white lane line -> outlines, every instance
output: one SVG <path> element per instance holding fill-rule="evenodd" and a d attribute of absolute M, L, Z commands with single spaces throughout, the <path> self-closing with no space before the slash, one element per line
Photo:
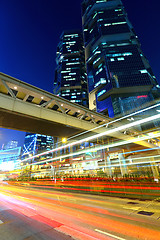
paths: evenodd
<path fill-rule="evenodd" d="M 4 224 L 3 223 L 0 219 L 0 224 Z"/>
<path fill-rule="evenodd" d="M 57 228 L 54 229 L 59 230 L 64 233 L 65 233 L 65 229 L 66 231 L 67 229 L 71 231 L 71 233 L 69 232 L 67 233 L 71 234 L 71 236 L 75 237 L 76 236 L 77 238 L 77 234 L 79 234 L 84 237 L 86 237 L 83 239 L 90 239 L 99 240 L 99 238 L 95 237 L 92 236 L 79 230 L 73 228 L 68 226 L 63 225 Z"/>
<path fill-rule="evenodd" d="M 95 229 L 95 231 L 109 236 L 116 239 L 121 240 L 125 240 L 127 239 L 121 238 L 119 237 L 108 233 L 97 229 Z"/>

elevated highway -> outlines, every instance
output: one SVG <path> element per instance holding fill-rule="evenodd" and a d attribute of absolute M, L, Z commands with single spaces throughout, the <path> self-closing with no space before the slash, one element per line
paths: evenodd
<path fill-rule="evenodd" d="M 0 73 L 0 127 L 23 131 L 43 134 L 55 136 L 60 137 L 67 136 L 67 137 L 83 131 L 87 131 L 110 121 L 110 119 L 96 112 L 94 112 L 84 107 L 77 104 L 72 103 L 69 101 L 60 97 L 50 93 L 7 75 Z M 101 130 L 97 130 L 97 132 L 101 132 Z"/>

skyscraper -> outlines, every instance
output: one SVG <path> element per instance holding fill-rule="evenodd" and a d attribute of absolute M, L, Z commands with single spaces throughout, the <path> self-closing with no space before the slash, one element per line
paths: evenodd
<path fill-rule="evenodd" d="M 111 117 L 121 114 L 125 114 L 126 111 L 140 106 L 144 103 L 154 100 L 155 96 L 158 92 L 157 89 L 159 86 L 153 73 L 148 61 L 142 52 L 140 43 L 132 25 L 128 19 L 127 14 L 121 1 L 122 0 L 84 0 L 82 3 L 82 19 L 84 36 L 85 54 L 87 68 L 89 95 L 89 108 L 108 115 Z"/>
<path fill-rule="evenodd" d="M 57 63 L 57 67 L 55 72 L 54 87 L 54 93 L 59 95 L 59 96 L 63 97 L 72 102 L 88 107 L 88 99 L 87 80 L 85 64 L 84 50 L 83 39 L 82 33 L 79 31 L 64 31 L 60 37 L 60 41 L 57 48 L 57 57 L 56 61 Z"/>
<path fill-rule="evenodd" d="M 30 133 L 26 133 L 26 134 L 24 142 L 22 157 L 22 159 L 27 158 L 31 156 L 33 156 L 39 153 L 44 152 L 53 148 L 54 142 L 56 138 L 52 137 L 53 136 L 49 136 L 38 134 Z"/>

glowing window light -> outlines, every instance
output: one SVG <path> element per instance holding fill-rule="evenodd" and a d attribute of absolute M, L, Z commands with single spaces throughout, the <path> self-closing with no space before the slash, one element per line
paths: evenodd
<path fill-rule="evenodd" d="M 102 67 L 96 72 L 96 76 L 97 75 L 104 70 L 103 69 Z"/>
<path fill-rule="evenodd" d="M 100 3 L 107 2 L 107 0 L 97 0 L 96 3 Z"/>
<path fill-rule="evenodd" d="M 118 61 L 124 61 L 125 60 L 122 56 L 121 58 L 117 58 Z"/>
<path fill-rule="evenodd" d="M 142 96 L 137 96 L 137 99 L 143 98 L 147 98 L 149 96 L 147 95 L 140 95 Z"/>
<path fill-rule="evenodd" d="M 94 61 L 93 64 L 96 64 L 101 58 L 100 57 Z"/>
<path fill-rule="evenodd" d="M 105 93 L 106 93 L 106 90 L 103 90 L 97 94 L 97 97 L 99 97 Z"/>

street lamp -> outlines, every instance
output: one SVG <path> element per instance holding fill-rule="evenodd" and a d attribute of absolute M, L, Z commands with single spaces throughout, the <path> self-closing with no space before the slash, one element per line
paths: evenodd
<path fill-rule="evenodd" d="M 67 138 L 62 138 L 62 143 L 66 143 L 67 142 Z"/>

